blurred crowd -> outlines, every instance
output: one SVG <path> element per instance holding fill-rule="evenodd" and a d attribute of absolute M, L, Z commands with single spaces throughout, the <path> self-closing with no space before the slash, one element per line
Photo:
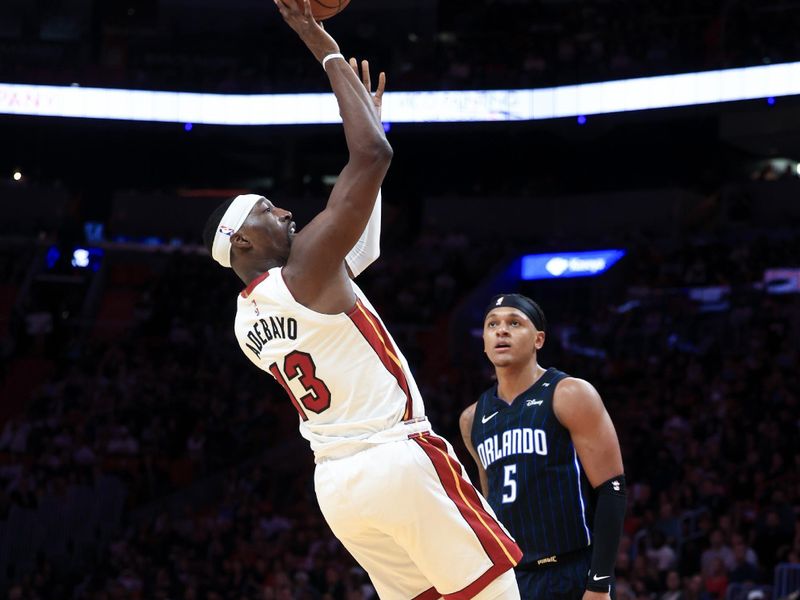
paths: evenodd
<path fill-rule="evenodd" d="M 376 597 L 367 577 L 327 529 L 313 497 L 311 456 L 298 439 L 295 414 L 280 388 L 243 358 L 230 326 L 240 282 L 203 256 L 108 253 L 99 286 L 87 275 L 66 295 L 72 271 L 67 261 L 45 281 L 30 277 L 31 263 L 43 245 L 0 246 L 0 592 L 15 600 L 83 599 L 244 600 L 365 600 Z M 755 200 L 734 193 L 710 196 L 693 224 L 725 221 L 732 229 L 697 231 L 682 241 L 626 238 L 630 255 L 618 266 L 625 278 L 601 293 L 566 282 L 557 300 L 531 285 L 520 290 L 541 301 L 553 324 L 540 362 L 593 382 L 608 406 L 622 445 L 630 491 L 624 536 L 617 562 L 617 600 L 722 600 L 737 584 L 770 585 L 778 563 L 800 564 L 800 296 L 762 283 L 767 268 L 799 268 L 800 244 L 796 222 L 783 231 L 749 229 Z M 800 4 L 795 0 L 732 1 L 694 0 L 568 2 L 505 0 L 470 3 L 441 0 L 412 28 L 402 19 L 353 27 L 342 14 L 327 25 L 348 50 L 360 52 L 389 74 L 391 90 L 535 87 L 800 60 Z M 325 90 L 325 77 L 276 15 L 237 37 L 208 24 L 202 32 L 143 9 L 158 2 L 74 3 L 94 6 L 90 21 L 73 28 L 61 2 L 32 3 L 0 15 L 0 82 L 242 93 Z M 445 350 L 451 328 L 480 328 L 480 323 L 451 322 L 470 291 L 504 259 L 531 249 L 529 240 L 474 239 L 459 232 L 424 227 L 418 236 L 384 245 L 382 258 L 359 279 L 415 370 L 434 428 L 452 441 L 471 470 L 471 460 L 459 443 L 457 415 L 490 384 L 490 370 L 476 338 L 466 360 L 454 369 Z M 11 519 L 47 510 L 74 489 L 95 490 L 105 476 L 123 482 L 126 504 L 109 540 L 97 538 L 86 556 L 68 559 L 37 546 L 32 562 L 13 555 Z M 769 182 L 797 177 L 796 171 L 768 163 L 752 173 L 752 179 Z"/>
<path fill-rule="evenodd" d="M 359 20 L 380 18 L 375 13 L 343 15 L 330 21 L 329 28 L 345 42 L 344 50 L 364 55 L 390 74 L 392 89 L 455 89 L 536 87 L 710 69 L 759 65 L 800 59 L 800 42 L 796 36 L 800 15 L 796 2 L 765 0 L 755 3 L 710 0 L 667 0 L 644 3 L 634 1 L 564 2 L 501 0 L 471 3 L 442 0 L 434 6 L 398 8 L 390 5 L 380 26 L 368 26 Z M 196 30 L 187 25 L 190 16 L 160 15 L 155 3 L 139 2 L 116 6 L 96 7 L 82 16 L 59 13 L 57 8 L 20 11 L 21 18 L 0 29 L 0 80 L 30 83 L 243 93 L 325 90 L 326 82 L 313 62 L 291 38 L 275 15 L 259 12 L 252 17 L 260 24 L 241 23 L 241 36 L 214 27 L 213 18 L 204 13 Z M 231 18 L 225 14 L 216 16 L 219 21 Z M 419 20 L 410 14 L 421 11 Z"/>
<path fill-rule="evenodd" d="M 108 257 L 109 271 L 100 314 L 124 292 L 132 307 L 125 324 L 97 322 L 75 353 L 73 340 L 56 347 L 32 343 L 18 345 L 17 354 L 50 356 L 53 367 L 33 384 L 31 400 L 0 429 L 0 524 L 17 510 L 35 511 L 43 499 L 73 485 L 88 485 L 101 474 L 120 478 L 128 489 L 124 516 L 108 545 L 97 547 L 81 569 L 68 569 L 42 551 L 32 569 L 7 571 L 10 599 L 26 600 L 55 598 L 225 600 L 258 599 L 356 600 L 375 597 L 367 577 L 332 536 L 317 509 L 311 487 L 311 453 L 297 450 L 296 416 L 278 388 L 242 358 L 229 327 L 239 283 L 203 256 L 177 254 Z M 798 237 L 765 231 L 707 238 L 698 235 L 677 246 L 641 241 L 623 265 L 629 275 L 614 297 L 564 294 L 561 307 L 542 301 L 552 323 L 541 362 L 593 382 L 606 402 L 621 440 L 630 490 L 624 538 L 617 563 L 618 600 L 722 600 L 730 586 L 741 583 L 770 584 L 777 563 L 800 564 L 800 380 L 800 295 L 775 293 L 761 284 L 764 268 L 796 264 Z M 458 445 L 457 416 L 491 381 L 476 339 L 468 369 L 426 369 L 431 349 L 445 346 L 441 331 L 455 307 L 497 261 L 521 248 L 512 241 L 470 240 L 460 234 L 426 230 L 411 243 L 389 247 L 361 282 L 413 365 L 435 428 L 456 444 L 466 464 L 472 462 Z M 223 476 L 222 491 L 168 508 L 164 501 L 213 476 Z M 536 287 L 521 290 L 537 298 Z"/>
<path fill-rule="evenodd" d="M 199 258 L 180 264 L 172 263 L 154 279 L 146 280 L 134 295 L 136 302 L 122 336 L 111 335 L 100 327 L 75 350 L 83 331 L 55 346 L 42 340 L 53 332 L 26 329 L 16 349 L 16 369 L 50 366 L 34 371 L 43 378 L 35 384 L 24 413 L 10 416 L 0 431 L 0 453 L 4 464 L 0 474 L 0 516 L 5 518 L 11 505 L 35 509 L 38 496 L 72 483 L 93 481 L 96 471 L 116 474 L 129 483 L 129 503 L 134 506 L 158 497 L 197 478 L 253 455 L 266 439 L 279 440 L 283 434 L 283 414 L 274 415 L 277 398 L 270 379 L 248 369 L 243 359 L 229 351 L 232 337 L 219 326 L 219 314 L 210 296 L 224 294 L 225 286 L 211 287 L 209 292 L 194 289 Z M 231 295 L 219 306 L 230 306 L 235 300 L 235 286 L 229 289 Z M 111 268 L 112 289 L 118 283 Z M 214 343 L 218 335 L 224 343 Z"/>
<path fill-rule="evenodd" d="M 590 316 L 582 314 L 562 323 L 558 361 L 566 370 L 594 382 L 604 397 L 620 436 L 627 475 L 632 482 L 625 528 L 628 537 L 623 542 L 617 565 L 619 599 L 722 599 L 731 583 L 771 584 L 777 563 L 800 564 L 800 429 L 797 368 L 799 352 L 795 337 L 800 329 L 798 296 L 774 295 L 748 287 L 735 289 L 728 296 L 708 302 L 682 293 L 650 294 Z"/>
<path fill-rule="evenodd" d="M 102 600 L 142 599 L 221 600 L 228 599 L 290 600 L 294 599 L 363 600 L 376 597 L 368 578 L 327 529 L 311 495 L 307 480 L 308 468 L 289 476 L 275 472 L 268 462 L 251 468 L 232 470 L 226 476 L 223 495 L 215 505 L 199 510 L 186 509 L 175 515 L 160 511 L 149 519 L 130 526 L 106 548 L 91 570 L 65 577 L 54 577 L 51 563 L 43 560 L 34 574 L 10 590 L 9 598 L 82 598 Z"/>

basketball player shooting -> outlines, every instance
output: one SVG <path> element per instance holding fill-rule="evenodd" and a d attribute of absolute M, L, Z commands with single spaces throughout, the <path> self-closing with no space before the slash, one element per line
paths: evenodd
<path fill-rule="evenodd" d="M 545 342 L 546 318 L 538 303 L 520 294 L 495 295 L 486 308 L 483 329 L 484 350 L 495 369 L 497 384 L 483 393 L 479 399 L 462 413 L 460 423 L 463 440 L 478 466 L 482 489 L 498 516 L 516 538 L 525 555 L 515 570 L 522 599 L 575 600 L 607 600 L 614 595 L 614 569 L 627 500 L 621 453 L 614 426 L 595 387 L 583 380 L 571 377 L 554 368 L 545 369 L 538 364 L 537 356 Z"/>
<path fill-rule="evenodd" d="M 371 95 L 368 65 L 364 61 L 360 81 L 357 62 L 346 63 L 335 40 L 313 19 L 308 0 L 301 6 L 277 0 L 278 11 L 323 67 L 339 106 L 349 155 L 324 209 L 298 233 L 290 212 L 255 194 L 241 195 L 222 204 L 209 218 L 203 237 L 214 260 L 234 271 L 247 286 L 239 296 L 234 330 L 243 353 L 258 367 L 269 373 L 283 387 L 299 414 L 301 435 L 309 441 L 315 456 L 315 492 L 324 517 L 334 533 L 368 573 L 382 600 L 437 599 L 519 599 L 513 568 L 522 553 L 486 503 L 469 482 L 449 443 L 432 432 L 417 385 L 406 361 L 368 300 L 351 278 L 365 269 L 379 254 L 379 203 L 375 200 L 393 156 L 379 117 L 386 76 L 381 73 L 376 94 Z"/>

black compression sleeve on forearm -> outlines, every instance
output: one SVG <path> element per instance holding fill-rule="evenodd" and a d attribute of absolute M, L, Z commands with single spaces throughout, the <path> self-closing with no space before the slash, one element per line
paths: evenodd
<path fill-rule="evenodd" d="M 623 528 L 627 493 L 625 478 L 622 474 L 608 480 L 594 489 L 597 495 L 593 534 L 591 567 L 586 587 L 588 590 L 606 593 L 610 592 L 611 584 L 614 578 L 614 568 Z"/>

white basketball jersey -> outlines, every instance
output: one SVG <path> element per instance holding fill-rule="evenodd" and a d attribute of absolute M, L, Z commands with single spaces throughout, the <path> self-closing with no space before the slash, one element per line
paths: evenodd
<path fill-rule="evenodd" d="M 317 460 L 347 456 L 374 444 L 405 438 L 412 432 L 404 422 L 419 419 L 419 430 L 427 430 L 422 399 L 405 359 L 361 290 L 352 282 L 357 299 L 355 307 L 347 313 L 329 315 L 318 313 L 296 302 L 285 284 L 280 267 L 275 267 L 255 280 L 239 295 L 234 331 L 242 351 L 255 365 L 271 374 L 285 390 L 300 415 L 300 432 L 310 443 Z"/>

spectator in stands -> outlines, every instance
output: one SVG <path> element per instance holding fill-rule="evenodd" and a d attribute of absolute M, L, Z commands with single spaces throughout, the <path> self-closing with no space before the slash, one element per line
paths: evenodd
<path fill-rule="evenodd" d="M 703 579 L 698 573 L 687 578 L 684 585 L 684 592 L 685 600 L 713 600 L 713 596 L 705 590 Z"/>
<path fill-rule="evenodd" d="M 719 559 L 725 569 L 729 568 L 733 566 L 734 562 L 734 557 L 731 548 L 724 543 L 724 538 L 722 533 L 719 529 L 715 529 L 710 536 L 710 547 L 701 554 L 701 568 L 704 575 L 708 575 L 711 571 L 714 562 Z"/>
<path fill-rule="evenodd" d="M 685 595 L 681 588 L 681 583 L 682 585 L 680 574 L 674 570 L 670 570 L 667 574 L 665 582 L 666 591 L 665 591 L 659 596 L 658 600 L 685 600 Z"/>
<path fill-rule="evenodd" d="M 668 571 L 675 567 L 677 556 L 673 548 L 667 544 L 666 538 L 662 532 L 658 530 L 653 530 L 651 537 L 651 545 L 646 554 L 648 559 L 655 567 L 662 576 Z"/>
<path fill-rule="evenodd" d="M 709 593 L 711 597 L 717 600 L 723 600 L 728 584 L 728 580 L 727 571 L 723 559 L 719 555 L 711 557 L 703 576 L 705 590 Z"/>
<path fill-rule="evenodd" d="M 784 528 L 781 524 L 781 520 L 778 511 L 773 508 L 769 508 L 757 528 L 754 544 L 754 549 L 762 563 L 765 570 L 770 573 L 779 561 L 781 554 L 785 554 L 792 539 L 792 531 Z"/>
<path fill-rule="evenodd" d="M 757 566 L 748 560 L 748 549 L 752 552 L 746 545 L 742 539 L 737 539 L 733 545 L 733 564 L 729 574 L 729 579 L 730 583 L 757 583 L 761 581 L 761 573 Z"/>

